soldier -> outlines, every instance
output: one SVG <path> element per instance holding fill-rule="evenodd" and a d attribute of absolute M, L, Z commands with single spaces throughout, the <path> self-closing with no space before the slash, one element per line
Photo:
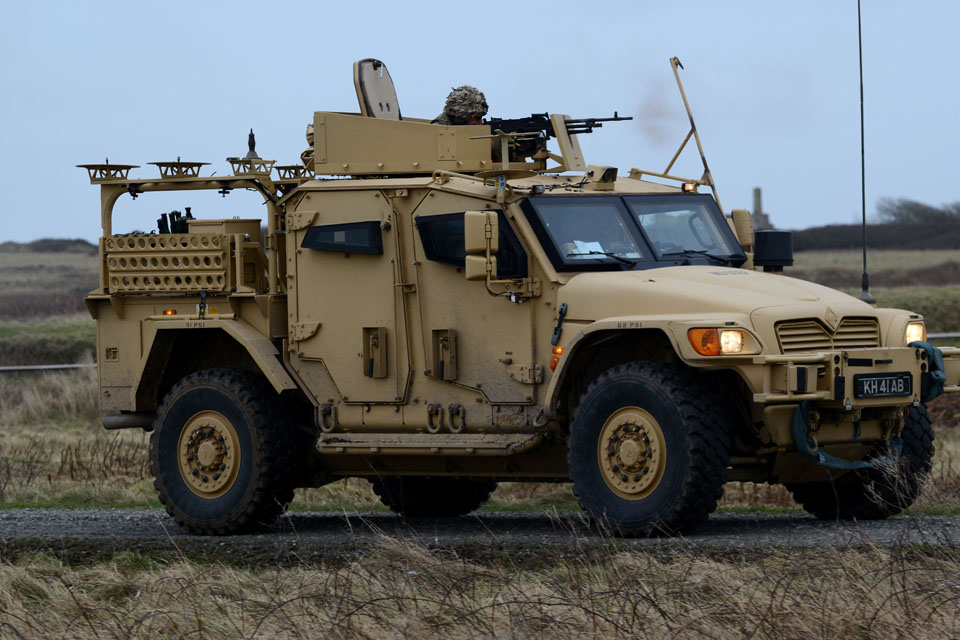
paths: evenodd
<path fill-rule="evenodd" d="M 301 153 L 301 159 L 304 166 L 309 167 L 313 159 L 314 151 L 313 147 L 314 141 L 314 125 L 310 123 L 307 124 L 305 136 L 308 146 L 308 148 Z"/>
<path fill-rule="evenodd" d="M 488 106 L 483 93 L 473 86 L 463 85 L 452 89 L 446 100 L 443 113 L 436 117 L 431 123 L 445 125 L 473 125 L 481 123 L 481 118 L 488 112 Z"/>

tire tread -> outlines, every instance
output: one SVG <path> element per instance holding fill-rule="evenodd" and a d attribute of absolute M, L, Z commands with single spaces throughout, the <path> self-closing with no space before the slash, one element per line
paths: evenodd
<path fill-rule="evenodd" d="M 622 377 L 645 378 L 665 392 L 673 401 L 688 431 L 687 441 L 690 460 L 682 482 L 682 489 L 678 498 L 658 521 L 652 524 L 634 525 L 627 523 L 616 523 L 615 532 L 621 535 L 630 536 L 690 533 L 702 525 L 716 508 L 726 482 L 730 445 L 729 428 L 733 410 L 707 390 L 706 384 L 691 371 L 678 365 L 640 361 L 615 366 L 597 377 L 582 393 L 573 420 L 574 428 L 585 399 L 600 386 Z M 578 495 L 579 505 L 596 520 L 600 519 L 583 497 Z M 568 448 L 568 463 L 573 470 L 572 448 Z"/>
<path fill-rule="evenodd" d="M 208 369 L 191 374 L 182 379 L 166 394 L 159 408 L 150 441 L 151 469 L 159 499 L 167 512 L 178 524 L 192 533 L 204 535 L 227 535 L 259 529 L 274 522 L 293 498 L 293 488 L 288 479 L 296 465 L 295 452 L 290 428 L 280 424 L 286 416 L 278 397 L 260 376 L 248 371 L 228 369 Z M 191 517 L 176 506 L 170 498 L 160 479 L 158 446 L 162 416 L 184 391 L 199 386 L 214 387 L 237 397 L 243 411 L 252 417 L 251 447 L 259 452 L 260 472 L 256 474 L 256 483 L 241 513 L 233 517 L 204 522 Z"/>

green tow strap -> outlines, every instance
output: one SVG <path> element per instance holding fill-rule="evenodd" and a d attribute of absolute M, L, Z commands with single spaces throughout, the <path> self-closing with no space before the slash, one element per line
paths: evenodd
<path fill-rule="evenodd" d="M 907 346 L 922 349 L 927 352 L 929 367 L 929 371 L 922 374 L 922 402 L 927 403 L 943 394 L 946 381 L 946 375 L 944 362 L 942 353 L 940 349 L 924 341 L 914 341 Z"/>

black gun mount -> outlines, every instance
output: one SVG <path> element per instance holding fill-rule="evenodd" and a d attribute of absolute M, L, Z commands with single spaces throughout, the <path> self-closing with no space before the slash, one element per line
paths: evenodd
<path fill-rule="evenodd" d="M 542 113 L 523 118 L 512 119 L 490 118 L 483 121 L 494 132 L 500 131 L 515 136 L 511 150 L 511 160 L 532 156 L 541 151 L 546 151 L 546 141 L 557 136 L 548 113 Z M 604 122 L 611 122 L 632 120 L 632 117 L 622 117 L 615 111 L 613 117 L 597 118 L 564 119 L 565 129 L 569 135 L 585 134 L 590 133 L 596 128 L 602 127 Z"/>

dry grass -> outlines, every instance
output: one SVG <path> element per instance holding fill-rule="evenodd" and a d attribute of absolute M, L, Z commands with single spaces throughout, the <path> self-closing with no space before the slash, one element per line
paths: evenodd
<path fill-rule="evenodd" d="M 361 559 L 339 569 L 304 564 L 296 568 L 250 569 L 183 561 L 163 566 L 129 553 L 91 567 L 67 567 L 48 556 L 34 556 L 0 566 L 0 635 L 24 638 L 70 637 L 75 638 L 187 637 L 200 638 L 502 638 L 728 638 L 948 638 L 960 635 L 960 558 L 949 548 L 930 555 L 902 549 L 838 550 L 830 546 L 806 552 L 774 552 L 744 557 L 686 553 L 659 556 L 641 552 L 611 552 L 601 559 L 585 560 L 575 555 L 551 556 L 540 569 L 519 568 L 507 557 L 489 564 L 473 563 L 391 537 Z"/>
<path fill-rule="evenodd" d="M 18 430 L 37 431 L 50 431 L 51 424 L 65 421 L 80 421 L 87 424 L 97 421 L 100 417 L 97 382 L 97 374 L 95 368 L 53 372 L 40 375 L 6 376 L 0 379 L 0 427 L 4 436 Z"/>

